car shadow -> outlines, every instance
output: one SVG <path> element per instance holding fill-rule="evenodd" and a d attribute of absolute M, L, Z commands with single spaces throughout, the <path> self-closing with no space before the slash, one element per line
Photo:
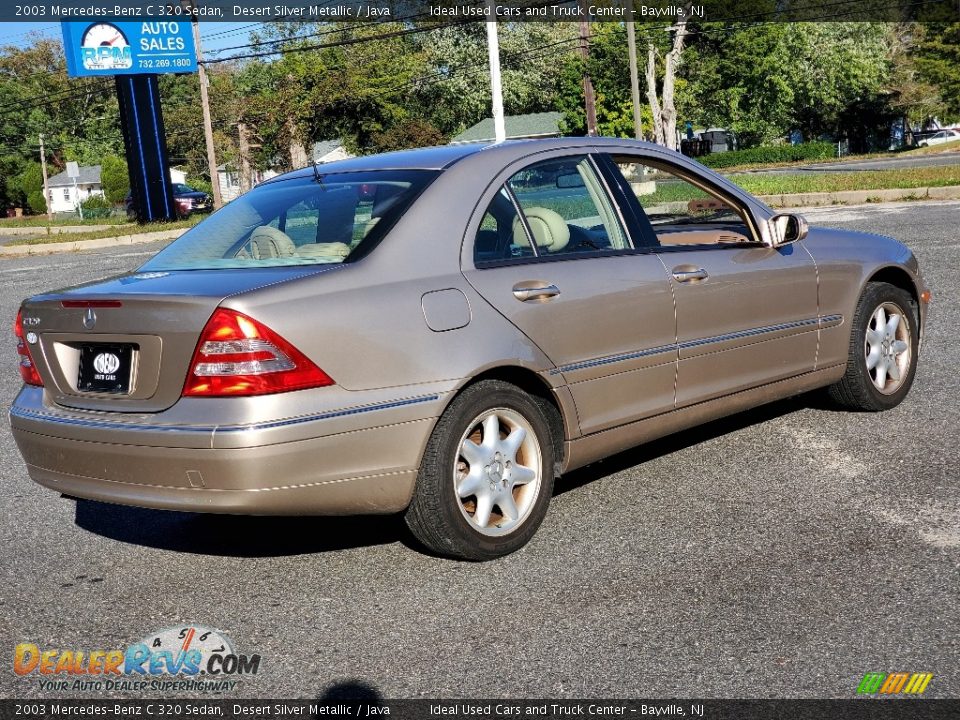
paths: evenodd
<path fill-rule="evenodd" d="M 268 517 L 221 515 L 147 509 L 76 499 L 75 523 L 82 529 L 116 541 L 185 553 L 235 557 L 276 557 L 327 552 L 389 544 L 399 542 L 420 552 L 425 552 L 408 530 L 401 515 L 326 517 Z M 802 409 L 831 409 L 828 403 L 815 393 L 779 401 L 733 415 L 636 447 L 564 475 L 555 485 L 554 496 L 571 492 L 601 478 L 736 431 L 741 430 Z"/>
<path fill-rule="evenodd" d="M 299 516 L 265 517 L 209 514 L 147 509 L 76 499 L 75 523 L 82 529 L 116 541 L 185 553 L 237 557 L 276 557 L 336 551 L 355 548 L 389 544 L 396 542 L 414 543 L 400 515 L 331 517 Z"/>
<path fill-rule="evenodd" d="M 816 393 L 808 394 L 777 401 L 719 419 L 640 445 L 563 475 L 554 487 L 554 497 L 575 490 L 596 480 L 736 431 L 742 430 L 803 409 L 831 410 L 836 409 Z"/>

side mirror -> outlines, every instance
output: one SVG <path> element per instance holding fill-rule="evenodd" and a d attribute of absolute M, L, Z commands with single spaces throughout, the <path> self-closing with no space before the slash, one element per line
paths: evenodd
<path fill-rule="evenodd" d="M 796 214 L 780 214 L 771 218 L 770 222 L 773 238 L 773 247 L 778 247 L 802 240 L 807 237 L 809 229 L 808 223 L 803 216 Z"/>

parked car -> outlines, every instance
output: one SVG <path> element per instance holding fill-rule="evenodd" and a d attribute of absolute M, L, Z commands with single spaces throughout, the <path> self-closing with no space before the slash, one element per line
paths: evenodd
<path fill-rule="evenodd" d="M 202 222 L 132 273 L 28 298 L 15 324 L 23 386 L 10 411 L 14 436 L 33 480 L 68 496 L 170 510 L 247 514 L 403 513 L 412 532 L 433 552 L 478 561 L 517 550 L 531 539 L 545 515 L 558 476 L 640 443 L 773 400 L 825 387 L 838 403 L 855 410 L 883 411 L 902 402 L 913 382 L 930 296 L 911 251 L 896 240 L 855 232 L 809 227 L 799 214 L 778 214 L 725 178 L 675 152 L 647 143 L 594 137 L 433 148 L 358 158 L 293 172 L 264 183 Z"/>
<path fill-rule="evenodd" d="M 960 141 L 960 131 L 952 129 L 943 129 L 919 141 L 918 145 L 921 147 L 933 146 L 953 142 Z"/>
<path fill-rule="evenodd" d="M 173 196 L 177 206 L 178 215 L 184 218 L 188 217 L 193 213 L 210 213 L 213 209 L 213 202 L 211 196 L 203 191 L 197 190 L 183 183 L 172 183 Z M 127 193 L 125 204 L 128 218 L 136 218 L 136 205 L 131 191 Z"/>

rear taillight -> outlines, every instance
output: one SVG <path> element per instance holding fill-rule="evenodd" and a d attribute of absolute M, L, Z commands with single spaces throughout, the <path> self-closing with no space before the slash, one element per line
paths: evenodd
<path fill-rule="evenodd" d="M 184 396 L 243 396 L 275 393 L 333 385 L 334 381 L 296 348 L 263 324 L 239 312 L 219 307 L 206 324 L 198 342 L 183 391 Z"/>
<path fill-rule="evenodd" d="M 23 380 L 26 384 L 38 386 L 43 386 L 43 382 L 37 371 L 30 352 L 25 336 L 22 325 L 22 313 L 19 309 L 15 321 L 14 330 L 17 340 L 17 351 L 19 355 L 19 370 Z"/>

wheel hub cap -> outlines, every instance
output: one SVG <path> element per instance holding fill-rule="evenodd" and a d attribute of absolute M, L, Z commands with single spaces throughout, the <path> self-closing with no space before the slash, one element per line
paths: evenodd
<path fill-rule="evenodd" d="M 542 477 L 542 464 L 539 444 L 531 424 L 516 411 L 502 408 L 485 412 L 473 421 L 461 440 L 453 478 L 460 511 L 474 529 L 485 535 L 504 535 L 512 532 L 527 519 L 537 499 Z"/>
<path fill-rule="evenodd" d="M 900 388 L 909 371 L 911 360 L 911 342 L 908 318 L 899 306 L 891 302 L 886 302 L 876 308 L 869 321 L 865 337 L 864 351 L 866 367 L 875 388 L 885 394 L 892 394 Z"/>

